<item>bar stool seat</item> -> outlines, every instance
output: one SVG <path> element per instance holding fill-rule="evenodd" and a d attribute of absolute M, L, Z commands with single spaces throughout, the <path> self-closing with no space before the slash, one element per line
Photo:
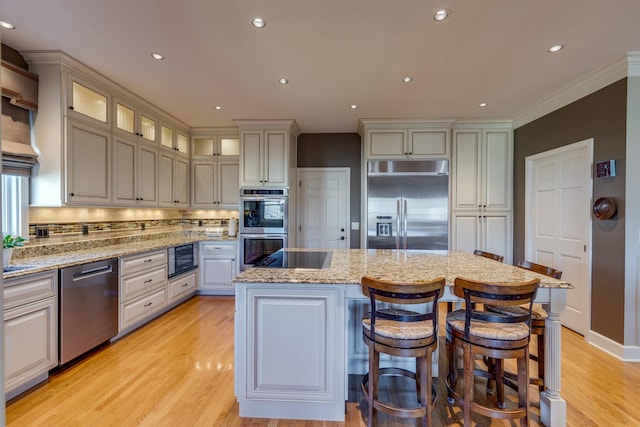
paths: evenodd
<path fill-rule="evenodd" d="M 386 281 L 365 276 L 361 280 L 362 292 L 370 298 L 371 311 L 363 316 L 362 323 L 363 339 L 369 349 L 369 370 L 362 379 L 362 389 L 367 402 L 367 417 L 368 427 L 375 424 L 377 411 L 404 418 L 420 418 L 423 426 L 432 426 L 432 411 L 436 401 L 436 393 L 432 381 L 431 365 L 433 352 L 437 347 L 438 334 L 437 329 L 437 300 L 444 292 L 445 278 L 439 278 L 429 282 L 414 282 L 406 283 Z M 382 375 L 405 376 L 415 380 L 416 387 L 417 407 L 402 407 L 380 400 L 378 391 L 379 380 Z M 401 357 L 413 357 L 417 360 L 415 372 L 396 367 L 379 368 L 380 352 Z M 417 307 L 415 311 L 406 309 L 409 304 Z M 389 306 L 389 304 L 402 304 L 403 307 Z"/>

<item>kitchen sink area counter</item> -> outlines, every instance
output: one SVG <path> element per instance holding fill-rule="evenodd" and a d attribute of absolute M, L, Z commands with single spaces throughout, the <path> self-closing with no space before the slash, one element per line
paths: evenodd
<path fill-rule="evenodd" d="M 412 251 L 381 249 L 375 250 L 332 250 L 330 264 L 321 268 L 285 268 L 251 267 L 234 278 L 236 289 L 235 332 L 235 390 L 241 417 L 344 421 L 345 402 L 348 395 L 348 376 L 366 374 L 368 353 L 361 339 L 361 318 L 368 310 L 368 300 L 361 291 L 360 278 L 367 275 L 386 280 L 413 282 L 445 277 L 447 285 L 441 302 L 460 302 L 451 290 L 455 277 L 462 277 L 504 285 L 536 279 L 541 280 L 535 301 L 545 304 L 548 312 L 546 342 L 548 353 L 548 368 L 545 375 L 546 391 L 540 395 L 540 416 L 544 425 L 564 425 L 566 421 L 566 403 L 560 394 L 561 334 L 560 314 L 566 305 L 566 292 L 573 288 L 570 283 L 545 276 L 520 268 L 464 252 L 446 251 Z M 311 251 L 326 252 L 326 249 L 290 249 L 283 251 Z M 438 374 L 438 360 L 434 359 L 434 376 Z"/>
<path fill-rule="evenodd" d="M 193 228 L 185 229 L 180 228 L 158 231 L 115 233 L 107 236 L 80 238 L 70 241 L 60 239 L 38 240 L 15 250 L 11 261 L 3 275 L 5 279 L 98 261 L 181 245 L 201 241 L 236 241 L 236 237 L 220 236 L 208 236 L 205 230 L 200 228 Z"/>

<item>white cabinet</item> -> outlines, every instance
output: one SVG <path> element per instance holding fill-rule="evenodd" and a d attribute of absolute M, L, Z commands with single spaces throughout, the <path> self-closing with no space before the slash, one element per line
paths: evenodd
<path fill-rule="evenodd" d="M 174 151 L 179 154 L 185 155 L 189 155 L 189 139 L 185 132 L 178 131 L 173 127 L 166 124 L 161 124 L 160 129 L 160 146 L 163 148 Z"/>
<path fill-rule="evenodd" d="M 201 208 L 238 209 L 239 205 L 239 168 L 238 161 L 196 161 L 191 162 L 192 182 L 191 206 Z"/>
<path fill-rule="evenodd" d="M 24 54 L 30 69 L 39 76 L 38 112 L 33 119 L 33 142 L 40 155 L 31 179 L 30 205 L 48 207 L 66 205 L 99 206 L 147 205 L 148 195 L 156 191 L 150 188 L 148 179 L 154 172 L 145 166 L 142 173 L 145 178 L 141 181 L 140 176 L 122 184 L 129 187 L 128 194 L 121 188 L 117 188 L 115 197 L 113 172 L 119 173 L 118 165 L 113 165 L 113 142 L 116 138 L 145 145 L 151 149 L 159 148 L 159 122 L 170 123 L 174 132 L 172 142 L 178 150 L 171 150 L 185 159 L 179 167 L 177 185 L 184 188 L 188 187 L 188 154 L 189 141 L 187 127 L 179 121 L 81 63 L 59 51 L 31 51 Z M 188 207 L 188 191 L 181 191 L 181 197 L 170 200 L 180 200 L 179 207 Z M 139 154 L 147 166 L 152 151 Z M 134 166 L 141 167 L 139 161 L 134 159 Z M 154 200 L 148 206 L 157 206 Z"/>
<path fill-rule="evenodd" d="M 189 200 L 189 161 L 186 159 L 171 153 L 159 152 L 159 206 L 181 208 L 188 207 Z"/>
<path fill-rule="evenodd" d="M 67 204 L 107 205 L 111 203 L 111 134 L 107 131 L 67 118 L 66 126 L 67 161 L 66 178 L 67 195 L 66 200 Z"/>
<path fill-rule="evenodd" d="M 469 210 L 500 211 L 512 209 L 512 188 L 513 150 L 512 131 L 508 129 L 500 129 L 468 130 L 454 130 L 454 142 L 452 187 L 453 193 L 452 210 Z"/>
<path fill-rule="evenodd" d="M 113 176 L 114 180 L 113 187 L 113 205 L 134 206 L 158 206 L 158 150 L 147 144 L 139 144 L 126 138 L 115 135 L 114 139 Z"/>
<path fill-rule="evenodd" d="M 158 121 L 154 115 L 137 107 L 133 102 L 120 98 L 115 98 L 114 102 L 115 108 L 115 117 L 113 129 L 115 133 L 117 133 L 134 138 L 138 141 L 157 145 Z"/>
<path fill-rule="evenodd" d="M 513 150 L 512 131 L 509 124 L 498 126 L 491 124 L 480 125 L 476 123 L 467 125 L 461 124 L 454 128 L 452 174 L 452 208 L 451 241 L 452 249 L 472 252 L 477 249 L 505 256 L 505 262 L 512 263 L 512 233 Z"/>
<path fill-rule="evenodd" d="M 4 283 L 4 368 L 5 392 L 6 398 L 10 399 L 48 377 L 48 371 L 58 365 L 58 325 L 57 270 L 56 271 L 19 277 L 14 279 L 7 279 Z"/>
<path fill-rule="evenodd" d="M 110 126 L 111 122 L 111 114 L 110 110 L 111 102 L 111 96 L 108 90 L 97 83 L 73 73 L 67 73 L 67 94 L 66 99 L 68 116 L 85 121 L 91 124 L 101 126 Z"/>
<path fill-rule="evenodd" d="M 294 121 L 290 120 L 280 121 L 262 121 L 236 120 L 240 130 L 240 160 L 239 171 L 241 187 L 272 187 L 285 188 L 289 187 L 290 169 L 296 169 L 296 139 L 299 132 Z"/>
<path fill-rule="evenodd" d="M 173 304 L 187 298 L 192 295 L 197 291 L 198 281 L 198 270 L 192 271 L 170 279 L 168 285 L 168 301 L 169 305 Z"/>
<path fill-rule="evenodd" d="M 501 214 L 497 213 L 485 214 L 463 213 L 457 212 L 452 214 L 452 244 L 455 250 L 468 252 L 472 252 L 477 249 L 504 256 L 506 263 L 512 263 L 512 213 L 507 213 Z"/>
<path fill-rule="evenodd" d="M 123 333 L 149 320 L 168 306 L 167 255 L 167 250 L 161 250 L 152 252 L 121 258 L 119 267 L 120 275 L 120 289 L 119 332 Z"/>
<path fill-rule="evenodd" d="M 218 242 L 210 241 L 203 241 L 200 243 L 199 260 L 200 281 L 199 286 L 200 294 L 211 295 L 232 295 L 236 292 L 234 286 L 231 282 L 238 272 L 237 251 L 237 243 L 230 241 L 222 241 Z"/>
<path fill-rule="evenodd" d="M 194 134 L 201 131 L 192 131 L 192 158 L 197 159 L 210 160 L 218 158 L 238 158 L 240 151 L 240 139 L 231 132 L 225 135 L 224 133 L 218 135 L 214 134 Z"/>
<path fill-rule="evenodd" d="M 438 129 L 382 129 L 368 130 L 366 133 L 366 157 L 370 159 L 394 159 L 398 158 L 415 159 L 422 159 L 445 158 L 449 158 L 449 149 L 450 129 L 446 128 Z"/>
<path fill-rule="evenodd" d="M 344 286 L 300 286 L 292 284 L 253 284 L 239 283 L 236 295 L 235 333 L 235 388 L 241 417 L 270 418 L 277 416 L 281 418 L 295 418 L 303 415 L 308 419 L 344 421 L 345 389 L 345 347 L 346 331 L 344 301 Z"/>

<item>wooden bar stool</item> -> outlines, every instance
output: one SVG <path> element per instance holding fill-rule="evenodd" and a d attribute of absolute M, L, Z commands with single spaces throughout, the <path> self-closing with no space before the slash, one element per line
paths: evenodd
<path fill-rule="evenodd" d="M 432 426 L 432 411 L 436 401 L 436 391 L 432 384 L 432 353 L 436 349 L 438 336 L 437 329 L 437 302 L 444 292 L 445 278 L 439 278 L 432 281 L 403 283 L 386 281 L 366 276 L 361 279 L 362 292 L 370 298 L 371 311 L 362 318 L 363 338 L 369 349 L 369 371 L 362 379 L 362 387 L 368 406 L 368 426 L 374 425 L 377 411 L 404 418 L 421 418 L 422 426 Z M 406 376 L 415 379 L 417 395 L 418 406 L 410 408 L 394 406 L 379 400 L 378 387 L 380 375 Z M 380 352 L 395 356 L 416 358 L 416 372 L 394 367 L 379 368 Z M 420 309 L 415 311 L 403 308 L 391 307 L 386 303 L 412 305 Z"/>
<path fill-rule="evenodd" d="M 537 377 L 530 377 L 530 383 L 538 386 L 540 392 L 544 391 L 545 387 L 544 381 L 545 371 L 544 367 L 545 363 L 545 321 L 548 316 L 546 311 L 541 304 L 534 304 L 532 310 L 532 334 L 537 336 L 537 354 L 530 354 L 530 359 L 537 363 L 538 373 Z M 543 265 L 524 260 L 518 264 L 519 267 L 558 279 L 562 278 L 562 271 Z M 499 307 L 491 305 L 485 307 L 486 310 L 507 314 L 521 314 L 527 308 L 514 306 L 506 307 Z M 504 382 L 514 388 L 514 374 L 509 372 L 505 372 Z"/>
<path fill-rule="evenodd" d="M 490 417 L 504 419 L 519 419 L 522 426 L 528 426 L 529 394 L 528 390 L 529 372 L 528 364 L 531 329 L 531 309 L 539 283 L 538 279 L 522 283 L 500 284 L 484 283 L 462 278 L 456 278 L 454 286 L 454 295 L 465 299 L 465 308 L 447 314 L 446 339 L 448 366 L 448 374 L 445 380 L 449 403 L 463 405 L 464 426 L 471 426 L 471 412 Z M 504 404 L 504 396 L 498 396 L 497 406 L 493 407 L 482 405 L 474 400 L 475 355 L 497 360 L 516 358 L 517 362 L 518 405 L 516 409 L 507 409 Z M 525 304 L 529 307 L 524 314 L 517 316 L 473 309 L 473 303 L 498 306 L 519 306 Z M 463 350 L 463 365 L 462 372 L 463 390 L 462 395 L 455 389 L 459 378 L 459 370 L 457 366 L 456 347 Z M 496 378 L 502 378 L 501 363 L 496 363 Z"/>
<path fill-rule="evenodd" d="M 479 250 L 475 250 L 474 253 L 476 255 L 495 260 L 495 261 L 502 262 L 504 261 L 504 257 L 501 255 L 494 254 L 489 252 Z"/>

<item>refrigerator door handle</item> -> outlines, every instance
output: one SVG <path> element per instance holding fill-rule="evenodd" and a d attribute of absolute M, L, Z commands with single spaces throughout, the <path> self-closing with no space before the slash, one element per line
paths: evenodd
<path fill-rule="evenodd" d="M 403 232 L 404 236 L 403 241 L 403 246 L 404 250 L 407 250 L 407 236 L 408 232 L 407 225 L 407 202 L 408 201 L 404 200 L 404 209 L 403 222 L 404 220 L 403 228 Z"/>
<path fill-rule="evenodd" d="M 401 227 L 401 216 L 400 199 L 397 200 L 396 219 L 396 249 L 400 249 L 400 237 L 402 228 Z"/>

